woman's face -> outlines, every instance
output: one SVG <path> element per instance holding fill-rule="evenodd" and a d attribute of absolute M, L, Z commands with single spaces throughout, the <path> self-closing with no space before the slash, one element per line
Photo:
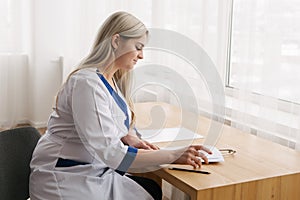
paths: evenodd
<path fill-rule="evenodd" d="M 132 69 L 139 59 L 143 59 L 143 47 L 144 47 L 147 40 L 147 36 L 145 33 L 145 35 L 139 38 L 131 39 L 124 39 L 120 37 L 119 40 L 118 48 L 117 48 L 115 53 L 116 57 L 115 63 L 114 63 L 116 67 L 121 69 L 130 70 Z"/>

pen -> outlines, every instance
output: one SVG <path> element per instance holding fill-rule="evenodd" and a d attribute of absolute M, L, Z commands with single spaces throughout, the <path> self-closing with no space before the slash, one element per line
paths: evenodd
<path fill-rule="evenodd" d="M 204 174 L 210 174 L 210 172 L 197 170 L 186 169 L 173 167 L 168 169 L 173 170 L 183 171 L 192 172 Z"/>

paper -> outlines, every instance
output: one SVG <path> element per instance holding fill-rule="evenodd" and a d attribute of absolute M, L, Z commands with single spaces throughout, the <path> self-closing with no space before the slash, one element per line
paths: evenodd
<path fill-rule="evenodd" d="M 211 163 L 218 162 L 224 162 L 224 158 L 222 154 L 216 147 L 206 146 L 204 147 L 206 147 L 212 151 L 212 154 L 208 154 L 207 152 L 200 150 L 200 152 L 201 152 L 207 157 L 209 162 Z M 170 147 L 160 148 L 163 149 L 168 150 L 172 150 L 184 148 L 184 146 L 179 146 L 175 147 Z M 204 160 L 200 158 L 203 163 L 204 161 Z"/>
<path fill-rule="evenodd" d="M 200 152 L 201 152 L 207 157 L 209 162 L 224 162 L 224 158 L 222 154 L 216 147 L 206 146 L 206 147 L 212 151 L 212 154 L 208 154 L 207 152 L 200 150 Z M 203 161 L 205 160 L 201 159 L 202 162 L 205 162 Z"/>
<path fill-rule="evenodd" d="M 203 136 L 199 134 L 197 134 L 185 128 L 181 127 L 182 128 L 167 128 L 156 130 L 139 130 L 139 132 L 141 135 L 142 139 L 147 141 L 151 143 L 164 142 L 176 141 L 183 140 L 192 140 L 196 139 L 203 138 Z"/>

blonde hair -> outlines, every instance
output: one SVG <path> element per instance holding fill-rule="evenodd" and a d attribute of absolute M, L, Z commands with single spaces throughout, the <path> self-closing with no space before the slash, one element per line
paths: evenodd
<path fill-rule="evenodd" d="M 118 34 L 124 39 L 128 39 L 139 38 L 149 33 L 144 24 L 138 19 L 132 15 L 126 12 L 120 11 L 114 13 L 107 18 L 102 25 L 99 30 L 96 39 L 90 52 L 82 61 L 76 69 L 70 73 L 66 81 L 70 78 L 73 74 L 81 69 L 88 68 L 99 68 L 101 73 L 107 70 L 110 70 L 109 66 L 113 63 L 115 59 L 114 50 L 111 41 L 113 35 Z M 132 118 L 130 126 L 132 127 L 135 122 L 135 117 L 134 113 L 133 102 L 131 98 L 131 73 L 125 70 L 120 69 L 114 74 L 114 78 L 119 88 L 126 100 L 132 114 Z M 56 110 L 58 113 L 57 106 L 59 91 L 56 98 Z"/>

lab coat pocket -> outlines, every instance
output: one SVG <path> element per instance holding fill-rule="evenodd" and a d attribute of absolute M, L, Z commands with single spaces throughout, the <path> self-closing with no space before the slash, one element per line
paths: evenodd
<path fill-rule="evenodd" d="M 64 175 L 60 174 L 59 182 L 58 183 L 59 189 L 63 199 L 69 200 L 74 199 L 87 199 L 91 200 L 108 199 L 109 195 L 109 190 L 108 190 L 103 178 L 100 177 L 88 176 L 80 174 L 65 173 Z"/>

